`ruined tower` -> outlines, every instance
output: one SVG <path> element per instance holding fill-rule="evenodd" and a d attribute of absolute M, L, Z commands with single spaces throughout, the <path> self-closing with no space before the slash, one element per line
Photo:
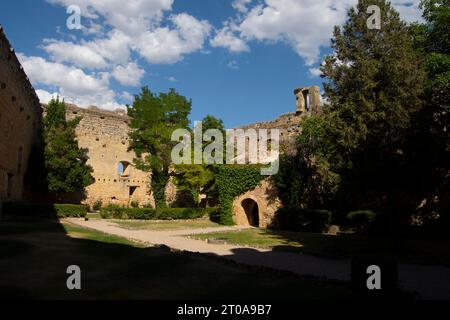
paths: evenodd
<path fill-rule="evenodd" d="M 318 113 L 320 110 L 320 86 L 312 86 L 310 87 L 301 87 L 294 90 L 294 93 L 296 97 L 296 114 L 310 113 L 310 114 L 314 113 Z"/>

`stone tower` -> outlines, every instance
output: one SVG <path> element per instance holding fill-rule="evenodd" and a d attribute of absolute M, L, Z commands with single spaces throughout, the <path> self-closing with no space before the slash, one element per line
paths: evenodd
<path fill-rule="evenodd" d="M 320 86 L 312 86 L 310 87 L 302 87 L 295 89 L 294 93 L 296 97 L 296 113 L 299 114 L 305 113 L 307 112 L 311 114 L 314 113 L 318 113 L 320 110 Z"/>

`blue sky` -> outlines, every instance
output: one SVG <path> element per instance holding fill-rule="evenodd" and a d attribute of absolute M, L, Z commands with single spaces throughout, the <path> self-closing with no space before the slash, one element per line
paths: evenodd
<path fill-rule="evenodd" d="M 333 26 L 344 22 L 346 10 L 357 0 L 233 0 L 127 0 L 17 0 L 3 2 L 0 14 L 0 22 L 14 47 L 42 102 L 57 94 L 72 102 L 84 107 L 92 105 L 111 110 L 132 102 L 132 96 L 140 91 L 141 86 L 148 85 L 153 92 L 165 92 L 172 87 L 193 101 L 191 120 L 200 120 L 208 113 L 224 120 L 227 127 L 231 127 L 276 118 L 279 114 L 295 111 L 294 87 L 322 84 L 317 72 L 324 55 L 330 52 L 328 45 Z M 419 0 L 393 0 L 393 4 L 407 21 L 420 20 L 420 12 L 417 8 Z M 81 30 L 69 30 L 66 25 L 67 9 L 71 5 L 77 5 L 81 11 Z"/>

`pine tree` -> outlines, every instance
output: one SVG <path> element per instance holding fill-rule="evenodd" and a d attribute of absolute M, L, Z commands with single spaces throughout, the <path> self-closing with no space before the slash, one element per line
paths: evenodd
<path fill-rule="evenodd" d="M 46 109 L 46 114 L 44 120 L 44 134 L 45 148 L 44 155 L 47 174 L 48 191 L 56 195 L 59 201 L 64 194 L 81 191 L 93 182 L 91 174 L 92 168 L 86 164 L 87 159 L 83 150 L 79 148 L 75 131 L 76 127 L 81 119 L 79 118 L 69 121 L 66 120 L 66 110 L 65 103 L 58 98 L 50 101 Z"/>
<path fill-rule="evenodd" d="M 412 117 L 422 108 L 425 73 L 421 65 L 421 60 L 413 46 L 412 37 L 408 27 L 400 18 L 389 2 L 382 0 L 359 0 L 357 7 L 349 10 L 348 19 L 344 26 L 335 28 L 332 46 L 334 53 L 326 58 L 322 71 L 327 81 L 324 85 L 325 95 L 330 104 L 325 110 L 328 126 L 333 128 L 330 135 L 333 147 L 327 156 L 333 170 L 341 175 L 341 192 L 345 196 L 347 205 L 359 209 L 363 206 L 387 213 L 391 219 L 395 213 L 406 212 L 414 205 L 407 201 L 409 178 L 405 154 L 405 141 Z M 381 10 L 381 29 L 371 29 L 367 27 L 367 7 L 376 4 Z"/>

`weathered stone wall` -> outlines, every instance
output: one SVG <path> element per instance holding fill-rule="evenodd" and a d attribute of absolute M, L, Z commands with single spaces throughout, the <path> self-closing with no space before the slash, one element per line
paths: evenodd
<path fill-rule="evenodd" d="M 281 206 L 281 202 L 278 197 L 278 192 L 271 178 L 269 178 L 262 181 L 256 188 L 245 193 L 234 199 L 233 204 L 233 220 L 237 225 L 246 226 L 250 225 L 251 218 L 248 216 L 252 214 L 246 207 L 245 202 L 249 199 L 253 200 L 257 205 L 258 218 L 259 222 L 257 226 L 264 228 L 276 225 L 276 212 Z"/>
<path fill-rule="evenodd" d="M 15 54 L 13 49 L 6 37 L 0 25 L 0 202 L 11 200 L 17 201 L 23 199 L 23 180 L 27 169 L 30 152 L 33 143 L 41 124 L 41 110 L 38 98 Z"/>
<path fill-rule="evenodd" d="M 316 86 L 310 87 L 299 88 L 294 91 L 296 102 L 296 112 L 284 114 L 274 120 L 265 122 L 261 122 L 241 127 L 238 129 L 276 129 L 280 130 L 280 153 L 293 154 L 296 152 L 296 140 L 301 132 L 301 123 L 307 117 L 321 112 L 320 93 L 320 88 Z M 258 226 L 263 228 L 276 225 L 276 212 L 282 205 L 278 195 L 278 191 L 272 179 L 268 177 L 260 183 L 257 187 L 234 199 L 233 206 L 233 218 L 236 224 L 241 225 L 250 225 L 253 219 L 251 216 L 254 205 L 248 206 L 249 201 L 253 201 L 257 204 L 258 218 Z M 246 146 L 246 152 L 248 152 L 248 146 Z"/>
<path fill-rule="evenodd" d="M 87 149 L 88 163 L 93 169 L 93 175 L 95 182 L 86 189 L 86 198 L 85 203 L 92 205 L 97 201 L 102 201 L 104 205 L 111 203 L 128 206 L 133 200 L 141 205 L 148 204 L 155 205 L 150 189 L 150 175 L 137 169 L 133 166 L 134 152 L 128 151 L 129 143 L 128 133 L 130 129 L 128 125 L 129 117 L 124 113 L 104 111 L 96 108 L 84 109 L 71 105 L 67 105 L 67 119 L 72 119 L 78 117 L 82 118 L 76 130 L 77 138 L 80 148 Z M 119 164 L 122 164 L 123 174 L 119 173 Z"/>

